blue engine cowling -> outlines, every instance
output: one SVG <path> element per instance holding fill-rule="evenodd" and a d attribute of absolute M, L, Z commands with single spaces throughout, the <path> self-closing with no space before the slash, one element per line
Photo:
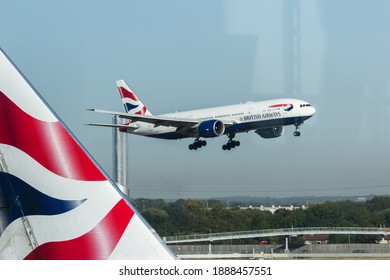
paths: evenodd
<path fill-rule="evenodd" d="M 275 127 L 265 128 L 256 130 L 255 132 L 263 138 L 267 139 L 279 137 L 282 135 L 283 131 L 284 130 L 282 126 L 277 126 Z"/>
<path fill-rule="evenodd" d="M 201 122 L 198 126 L 197 131 L 198 129 L 198 135 L 199 137 L 208 138 L 217 137 L 223 135 L 224 131 L 225 131 L 225 127 L 222 121 L 218 120 L 208 120 Z"/>

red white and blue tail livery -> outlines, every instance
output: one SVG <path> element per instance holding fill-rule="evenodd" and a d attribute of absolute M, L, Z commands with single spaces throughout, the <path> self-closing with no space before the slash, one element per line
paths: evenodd
<path fill-rule="evenodd" d="M 23 76 L 0 48 L 0 211 L 0 259 L 157 259 L 174 259 L 175 257 L 154 231 L 143 219 L 132 204 L 123 195 L 95 162 L 86 152 L 57 116 Z"/>
<path fill-rule="evenodd" d="M 138 98 L 134 93 L 123 80 L 118 80 L 116 83 L 126 112 L 130 114 L 145 115 L 152 115 L 144 105 Z"/>

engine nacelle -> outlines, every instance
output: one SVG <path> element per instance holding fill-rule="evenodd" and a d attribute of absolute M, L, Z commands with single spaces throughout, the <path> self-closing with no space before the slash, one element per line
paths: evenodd
<path fill-rule="evenodd" d="M 197 128 L 199 137 L 208 138 L 217 137 L 223 135 L 224 131 L 225 131 L 225 127 L 222 121 L 218 120 L 207 120 L 200 123 Z"/>
<path fill-rule="evenodd" d="M 255 132 L 263 138 L 267 139 L 279 137 L 281 136 L 284 130 L 283 126 L 278 126 L 274 127 L 266 128 L 256 130 Z"/>

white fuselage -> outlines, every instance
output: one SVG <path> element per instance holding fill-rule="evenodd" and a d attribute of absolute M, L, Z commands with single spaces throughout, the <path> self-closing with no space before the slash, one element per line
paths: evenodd
<path fill-rule="evenodd" d="M 315 111 L 314 107 L 310 106 L 306 101 L 295 99 L 276 99 L 267 101 L 255 102 L 251 102 L 234 105 L 224 106 L 195 110 L 160 115 L 157 117 L 188 119 L 192 119 L 200 121 L 213 120 L 219 120 L 223 122 L 229 122 L 233 124 L 226 128 L 224 134 L 238 133 L 277 126 L 296 125 L 302 124 L 304 121 L 314 115 Z M 145 136 L 154 137 L 164 139 L 180 139 L 194 136 L 179 133 L 177 128 L 172 126 L 157 126 L 153 124 L 138 121 L 129 124 L 129 133 Z"/>

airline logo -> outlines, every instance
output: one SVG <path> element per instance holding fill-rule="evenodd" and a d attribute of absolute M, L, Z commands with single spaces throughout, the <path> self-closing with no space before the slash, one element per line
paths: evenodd
<path fill-rule="evenodd" d="M 147 109 L 143 104 L 132 91 L 130 91 L 123 87 L 118 87 L 125 109 L 127 113 L 143 115 L 146 113 Z"/>
<path fill-rule="evenodd" d="M 271 108 L 275 108 L 282 107 L 286 107 L 288 108 L 283 108 L 284 111 L 288 111 L 287 112 L 292 110 L 293 108 L 293 104 L 275 104 L 277 105 L 272 105 L 268 107 Z"/>

